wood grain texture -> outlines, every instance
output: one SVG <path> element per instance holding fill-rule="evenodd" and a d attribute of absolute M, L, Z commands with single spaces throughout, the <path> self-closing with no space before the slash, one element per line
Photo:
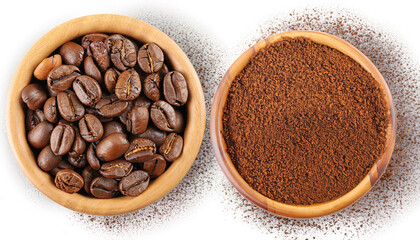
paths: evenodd
<path fill-rule="evenodd" d="M 311 218 L 326 215 L 335 212 L 348 206 L 356 201 L 370 190 L 384 172 L 389 162 L 394 148 L 396 136 L 396 114 L 395 109 L 390 91 L 384 79 L 372 62 L 363 54 L 357 49 L 345 41 L 339 38 L 326 33 L 311 31 L 292 31 L 274 35 L 266 39 L 259 42 L 242 54 L 227 71 L 218 87 L 212 104 L 211 113 L 210 131 L 213 148 L 219 165 L 226 176 L 233 186 L 244 196 L 249 200 L 258 206 L 273 213 L 287 217 L 296 218 Z M 355 60 L 365 69 L 370 72 L 376 81 L 381 85 L 385 99 L 389 107 L 389 113 L 390 123 L 387 129 L 387 139 L 385 152 L 376 162 L 366 177 L 351 191 L 337 199 L 320 204 L 308 205 L 291 205 L 277 202 L 266 197 L 257 192 L 253 189 L 244 181 L 235 168 L 229 156 L 226 151 L 226 144 L 223 137 L 223 126 L 222 121 L 223 109 L 225 105 L 229 88 L 232 82 L 235 78 L 248 63 L 252 57 L 256 55 L 260 49 L 280 40 L 285 37 L 306 37 L 317 43 L 323 44 L 336 49 Z"/>
<path fill-rule="evenodd" d="M 137 19 L 118 15 L 103 14 L 99 15 L 92 15 L 74 19 L 64 23 L 53 29 L 38 40 L 24 57 L 17 69 L 10 85 L 7 103 L 7 129 L 9 141 L 16 160 L 27 177 L 39 190 L 55 202 L 75 211 L 98 215 L 112 215 L 124 213 L 136 210 L 151 204 L 165 195 L 174 188 L 185 175 L 193 163 L 200 148 L 204 133 L 206 116 L 205 109 L 204 97 L 199 79 L 192 65 L 186 55 L 172 39 L 154 27 Z M 119 33 L 131 37 L 141 42 L 155 42 L 160 46 L 165 54 L 165 58 L 169 60 L 175 69 L 184 75 L 188 85 L 189 97 L 187 105 L 187 122 L 184 134 L 184 148 L 181 157 L 171 165 L 164 174 L 157 178 L 139 197 L 120 197 L 113 199 L 97 199 L 78 194 L 68 194 L 56 188 L 50 175 L 42 171 L 37 165 L 33 154 L 26 140 L 23 104 L 20 97 L 21 91 L 30 81 L 35 67 L 46 57 L 62 44 L 75 38 L 94 32 Z"/>

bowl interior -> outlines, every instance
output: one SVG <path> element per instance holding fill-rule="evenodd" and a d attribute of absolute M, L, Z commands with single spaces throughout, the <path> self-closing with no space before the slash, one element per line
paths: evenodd
<path fill-rule="evenodd" d="M 23 59 L 17 69 L 10 85 L 7 106 L 7 128 L 9 140 L 16 160 L 27 177 L 41 192 L 56 202 L 70 209 L 81 212 L 99 215 L 109 215 L 125 213 L 139 209 L 152 203 L 165 195 L 177 185 L 191 167 L 200 148 L 205 129 L 205 107 L 204 98 L 200 82 L 194 68 L 185 54 L 174 41 L 162 32 L 154 27 L 137 19 L 118 15 L 103 14 L 87 16 L 71 20 L 60 25 L 49 32 L 36 42 Z M 50 175 L 44 172 L 37 166 L 35 158 L 26 140 L 23 104 L 20 97 L 21 90 L 31 81 L 33 70 L 47 56 L 64 43 L 89 33 L 95 32 L 119 33 L 141 42 L 155 42 L 161 47 L 173 68 L 184 75 L 188 85 L 189 97 L 186 107 L 188 120 L 184 132 L 184 146 L 182 154 L 178 160 L 172 163 L 165 173 L 151 183 L 144 193 L 136 197 L 121 197 L 110 199 L 97 199 L 79 194 L 68 194 L 56 188 Z"/>
<path fill-rule="evenodd" d="M 215 95 L 211 111 L 211 120 L 210 129 L 213 148 L 220 167 L 228 179 L 237 190 L 249 200 L 258 206 L 269 211 L 283 216 L 297 218 L 307 218 L 320 216 L 332 213 L 348 206 L 353 203 L 367 192 L 378 180 L 385 170 L 389 162 L 395 144 L 396 132 L 396 115 L 391 93 L 384 79 L 377 69 L 369 59 L 352 45 L 341 39 L 326 33 L 311 31 L 292 31 L 274 35 L 266 39 L 259 42 L 242 54 L 227 71 L 222 80 Z M 386 144 L 386 148 L 383 155 L 377 160 L 367 176 L 352 190 L 346 194 L 336 199 L 324 203 L 309 205 L 291 205 L 278 202 L 270 199 L 262 195 L 250 187 L 241 177 L 234 166 L 226 150 L 226 145 L 222 133 L 223 125 L 222 121 L 223 109 L 225 105 L 230 85 L 235 78 L 249 62 L 251 58 L 257 54 L 259 50 L 275 42 L 280 41 L 285 37 L 306 37 L 313 41 L 336 49 L 353 59 L 369 72 L 380 85 L 383 91 L 384 97 L 388 105 L 389 125 L 387 129 Z"/>

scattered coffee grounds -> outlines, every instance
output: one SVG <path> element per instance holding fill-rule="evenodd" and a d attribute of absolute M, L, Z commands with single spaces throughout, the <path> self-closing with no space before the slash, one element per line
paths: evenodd
<path fill-rule="evenodd" d="M 373 164 L 384 151 L 386 130 L 389 123 L 388 107 L 380 86 L 367 71 L 356 62 L 339 51 L 305 38 L 286 38 L 260 51 L 235 79 L 230 88 L 223 116 L 223 129 L 228 153 L 239 173 L 251 187 L 265 196 L 280 202 L 296 205 L 306 205 L 324 202 L 338 198 L 351 190 L 366 176 Z"/>

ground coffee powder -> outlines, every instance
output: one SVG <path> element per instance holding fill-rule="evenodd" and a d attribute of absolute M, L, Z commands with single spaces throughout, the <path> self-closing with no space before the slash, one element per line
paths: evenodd
<path fill-rule="evenodd" d="M 227 151 L 239 173 L 251 187 L 265 196 L 280 202 L 296 205 L 306 205 L 325 202 L 340 197 L 355 187 L 367 174 L 374 163 L 384 150 L 386 130 L 389 120 L 384 95 L 379 85 L 368 72 L 355 61 L 337 50 L 304 38 L 286 38 L 263 49 L 254 57 L 235 79 L 230 88 L 223 116 L 223 133 L 227 146 Z"/>

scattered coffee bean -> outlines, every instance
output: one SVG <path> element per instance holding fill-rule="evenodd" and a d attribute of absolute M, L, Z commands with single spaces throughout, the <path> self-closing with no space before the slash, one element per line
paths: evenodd
<path fill-rule="evenodd" d="M 68 193 L 73 193 L 77 192 L 83 187 L 84 183 L 84 181 L 82 177 L 76 172 L 72 170 L 68 169 L 63 169 L 56 174 L 55 179 L 55 185 L 60 189 Z"/>
<path fill-rule="evenodd" d="M 139 195 L 143 192 L 144 192 L 147 187 L 149 183 L 150 178 L 148 174 L 146 172 L 139 170 L 137 170 L 132 172 L 127 176 L 121 179 L 120 183 L 119 184 L 119 189 L 122 194 L 128 196 L 134 197 Z"/>

